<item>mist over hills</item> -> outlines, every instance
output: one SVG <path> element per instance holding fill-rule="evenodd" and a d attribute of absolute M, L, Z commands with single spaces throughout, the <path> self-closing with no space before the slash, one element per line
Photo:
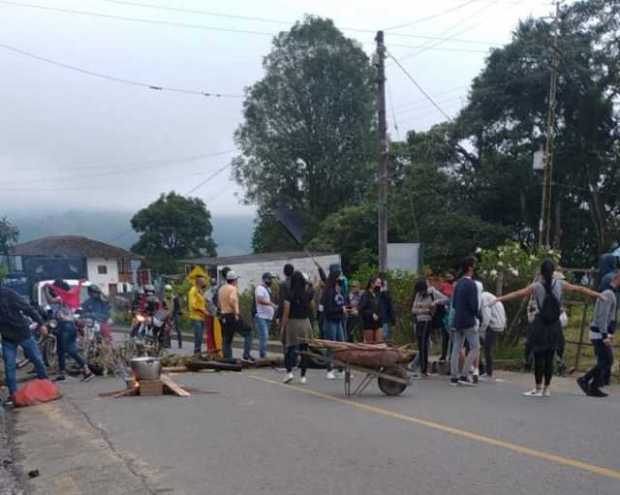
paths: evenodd
<path fill-rule="evenodd" d="M 20 210 L 0 210 L 0 217 L 5 216 L 20 229 L 19 243 L 37 238 L 52 235 L 81 235 L 129 249 L 137 240 L 139 236 L 130 228 L 130 220 L 134 212 L 107 210 L 77 210 L 73 209 L 64 211 Z M 218 255 L 231 256 L 250 253 L 254 217 L 250 215 L 234 215 L 212 214 L 212 220 Z"/>

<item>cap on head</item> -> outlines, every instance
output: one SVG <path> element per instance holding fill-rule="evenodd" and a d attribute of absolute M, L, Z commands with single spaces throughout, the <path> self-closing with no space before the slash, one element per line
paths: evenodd
<path fill-rule="evenodd" d="M 170 284 L 166 284 L 164 288 L 165 291 L 169 292 L 173 290 L 173 288 Z"/>
<path fill-rule="evenodd" d="M 272 273 L 268 272 L 265 272 L 262 276 L 262 280 L 265 281 L 270 281 L 274 278 L 273 277 Z"/>
<path fill-rule="evenodd" d="M 229 281 L 229 282 L 238 280 L 239 276 L 233 270 L 229 270 L 226 275 L 226 280 Z"/>
<path fill-rule="evenodd" d="M 93 285 L 88 286 L 88 292 L 97 294 L 101 293 L 101 290 L 99 286 L 93 284 Z"/>

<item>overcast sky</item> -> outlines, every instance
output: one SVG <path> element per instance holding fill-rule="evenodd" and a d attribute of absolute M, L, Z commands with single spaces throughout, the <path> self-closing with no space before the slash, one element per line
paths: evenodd
<path fill-rule="evenodd" d="M 154 90 L 93 77 L 9 51 L 6 46 L 89 71 L 160 86 L 237 95 L 262 76 L 262 57 L 270 51 L 271 36 L 307 13 L 332 18 L 345 34 L 362 42 L 369 55 L 373 49 L 373 34 L 345 29 L 386 30 L 386 46 L 448 114 L 454 115 L 464 103 L 471 79 L 482 69 L 488 48 L 506 43 L 520 18 L 547 15 L 552 8 L 548 0 L 385 0 L 381 1 L 361 0 L 229 0 L 225 2 L 204 0 L 16 0 L 12 2 L 0 1 L 0 65 L 0 209 L 42 206 L 137 209 L 155 199 L 162 191 L 188 192 L 207 179 L 207 183 L 192 193 L 203 198 L 214 214 L 251 212 L 254 208 L 241 206 L 236 195 L 243 192 L 231 181 L 229 168 L 208 181 L 209 177 L 228 163 L 234 152 L 233 133 L 241 121 L 242 98 L 210 98 L 198 95 Z M 444 119 L 393 63 L 388 65 L 388 113 L 392 137 L 404 136 L 409 129 L 422 130 Z M 158 24 L 83 15 L 76 11 L 158 21 Z M 75 11 L 68 13 L 17 6 L 13 2 Z M 193 13 L 147 8 L 136 4 L 201 11 Z M 263 21 L 238 18 L 233 16 L 260 17 Z M 201 27 L 174 26 L 170 22 Z"/>

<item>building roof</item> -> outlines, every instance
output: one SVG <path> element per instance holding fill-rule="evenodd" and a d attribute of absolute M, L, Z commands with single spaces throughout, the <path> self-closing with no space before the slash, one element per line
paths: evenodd
<path fill-rule="evenodd" d="M 15 256 L 74 256 L 92 258 L 122 258 L 137 259 L 139 257 L 124 249 L 108 244 L 81 236 L 76 236 L 68 235 L 66 236 L 49 236 L 18 244 L 13 248 L 12 253 Z"/>
<path fill-rule="evenodd" d="M 220 266 L 279 261 L 286 261 L 292 259 L 310 258 L 308 253 L 301 251 L 290 251 L 288 252 L 282 252 L 262 253 L 236 256 L 220 257 L 204 257 L 192 259 L 181 260 L 181 262 L 190 265 Z M 322 252 L 318 253 L 312 253 L 313 257 L 337 255 L 336 253 L 331 253 Z"/>

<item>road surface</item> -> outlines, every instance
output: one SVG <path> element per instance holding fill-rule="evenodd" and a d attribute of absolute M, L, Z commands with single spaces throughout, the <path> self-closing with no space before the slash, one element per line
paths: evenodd
<path fill-rule="evenodd" d="M 450 387 L 442 376 L 416 382 L 399 398 L 387 398 L 373 385 L 360 398 L 344 400 L 341 382 L 326 382 L 322 371 L 311 371 L 308 385 L 281 385 L 282 373 L 268 369 L 231 373 L 180 374 L 175 380 L 206 393 L 195 393 L 189 400 L 175 397 L 101 398 L 97 394 L 121 388 L 123 384 L 113 379 L 98 379 L 87 385 L 74 381 L 61 385 L 66 398 L 52 404 L 18 411 L 16 444 L 22 470 L 39 469 L 41 475 L 29 483 L 33 493 L 85 494 L 156 493 L 235 495 L 337 495 L 401 495 L 405 493 L 477 495 L 519 494 L 570 495 L 584 494 L 613 495 L 620 494 L 620 389 L 613 390 L 611 398 L 600 400 L 583 397 L 572 380 L 558 380 L 553 397 L 546 399 L 529 399 L 521 396 L 532 378 L 524 375 L 503 374 L 504 381 L 471 388 Z"/>

